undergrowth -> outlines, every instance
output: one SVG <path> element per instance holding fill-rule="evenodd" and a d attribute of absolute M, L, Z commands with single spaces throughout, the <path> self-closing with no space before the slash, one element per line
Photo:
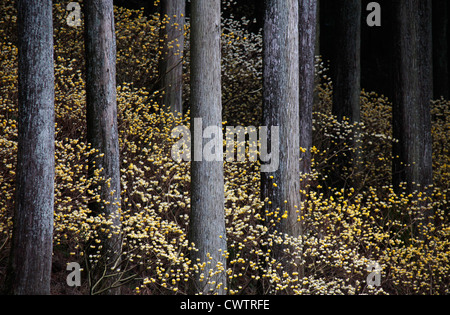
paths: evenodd
<path fill-rule="evenodd" d="M 334 187 L 335 156 L 350 154 L 354 150 L 348 141 L 355 128 L 345 121 L 340 123 L 331 115 L 332 83 L 327 75 L 326 63 L 318 58 L 316 65 L 320 83 L 317 87 L 318 100 L 314 108 L 313 172 L 307 178 L 299 173 L 308 183 L 299 215 L 304 224 L 304 235 L 299 238 L 286 237 L 268 229 L 268 221 L 284 219 L 265 216 L 260 195 L 259 162 L 225 162 L 225 205 L 228 248 L 226 252 L 228 282 L 224 286 L 229 294 L 275 294 L 287 292 L 295 294 L 449 294 L 450 228 L 447 202 L 450 179 L 449 120 L 450 102 L 443 100 L 432 101 L 433 132 L 434 184 L 429 195 L 396 193 L 391 185 L 392 144 L 391 105 L 388 99 L 374 92 L 361 91 L 362 122 L 359 126 L 358 149 L 361 153 L 358 168 L 358 186 Z M 191 262 L 189 255 L 196 245 L 188 242 L 190 202 L 190 162 L 174 162 L 169 151 L 176 140 L 170 137 L 171 125 L 189 124 L 189 48 L 183 61 L 185 72 L 185 116 L 175 117 L 159 108 L 160 91 L 156 90 L 159 16 L 144 17 L 143 12 L 115 8 L 117 44 L 117 70 L 122 193 L 121 214 L 123 244 L 122 263 L 118 272 L 124 281 L 123 292 L 131 294 L 185 294 L 193 273 L 202 273 L 205 281 L 223 266 L 212 266 L 207 262 Z M 102 258 L 92 254 L 92 248 L 100 248 L 99 232 L 114 233 L 110 219 L 90 214 L 88 202 L 99 198 L 87 175 L 88 161 L 97 153 L 86 143 L 83 41 L 83 30 L 65 25 L 65 6 L 56 4 L 55 9 L 55 63 L 56 159 L 53 294 L 96 294 L 89 280 L 89 263 L 100 262 Z M 14 30 L 16 12 L 13 6 L 2 1 L 0 23 L 0 162 L 0 282 L 4 277 L 9 253 L 14 203 L 15 163 L 17 148 L 17 50 Z M 262 36 L 245 31 L 246 20 L 223 19 L 222 30 L 224 125 L 258 126 L 261 119 L 262 71 Z M 75 261 L 83 266 L 83 282 L 80 288 L 68 288 L 65 283 L 66 264 Z M 376 263 L 380 266 L 381 286 L 368 286 L 367 278 Z M 272 257 L 272 247 L 278 244 L 284 248 L 288 259 L 281 263 Z M 435 215 L 430 220 L 423 220 L 423 198 Z M 289 263 L 303 262 L 304 276 L 290 270 Z M 339 175 L 350 182 L 355 176 L 354 168 Z M 189 35 L 185 45 L 189 47 Z"/>

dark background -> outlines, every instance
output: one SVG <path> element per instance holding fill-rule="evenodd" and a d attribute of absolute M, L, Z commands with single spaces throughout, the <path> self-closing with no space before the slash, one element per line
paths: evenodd
<path fill-rule="evenodd" d="M 390 60 L 392 41 L 391 37 L 392 31 L 392 19 L 390 7 L 390 0 L 378 0 L 377 2 L 381 5 L 382 11 L 382 23 L 381 27 L 369 27 L 366 22 L 367 17 L 370 12 L 366 11 L 367 4 L 372 0 L 362 0 L 362 6 L 363 10 L 362 15 L 361 61 L 362 72 L 361 75 L 361 86 L 368 91 L 374 91 L 387 96 L 391 96 L 390 86 L 391 87 L 389 71 L 390 67 Z M 336 1 L 330 0 L 320 0 L 320 53 L 325 61 L 333 58 L 334 32 L 335 26 L 337 22 L 334 16 Z M 257 21 L 248 25 L 249 32 L 258 32 L 263 26 L 264 0 L 239 0 L 236 6 L 224 8 L 223 15 L 227 17 L 231 14 L 238 19 L 244 16 L 251 21 Z M 146 15 L 157 12 L 159 8 L 154 5 L 154 0 L 113 0 L 116 5 L 134 9 L 143 8 Z M 188 2 L 187 15 L 189 15 L 189 4 Z"/>
<path fill-rule="evenodd" d="M 368 27 L 366 20 L 369 13 L 366 9 L 368 4 L 374 0 L 362 0 L 361 31 L 361 87 L 367 91 L 374 91 L 387 97 L 392 98 L 392 88 L 393 84 L 391 70 L 393 67 L 392 61 L 393 39 L 392 39 L 394 24 L 393 7 L 392 0 L 377 0 L 381 7 L 381 27 Z M 339 44 L 334 42 L 335 36 L 335 27 L 338 22 L 335 17 L 337 1 L 333 0 L 320 0 L 320 53 L 325 61 L 331 61 L 330 70 L 332 71 L 334 45 Z M 244 16 L 251 21 L 255 20 L 255 23 L 251 23 L 247 26 L 250 32 L 259 32 L 263 25 L 264 5 L 264 0 L 237 0 L 235 6 L 223 8 L 223 16 L 228 17 L 232 14 L 237 20 Z M 154 5 L 154 0 L 114 0 L 114 4 L 132 9 L 144 8 L 145 14 L 148 15 L 156 12 L 160 9 Z M 189 0 L 187 3 L 187 16 L 189 16 Z M 433 14 L 439 13 L 439 9 L 434 8 Z M 442 78 L 435 76 L 434 81 Z M 434 35 L 436 35 L 440 31 L 434 31 Z M 433 5 L 440 2 L 436 0 Z M 449 68 L 445 75 L 448 76 Z M 436 94 L 434 98 L 440 98 Z"/>

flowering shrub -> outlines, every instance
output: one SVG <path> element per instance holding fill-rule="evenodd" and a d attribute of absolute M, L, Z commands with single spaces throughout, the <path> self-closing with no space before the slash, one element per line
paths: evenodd
<path fill-rule="evenodd" d="M 354 149 L 346 140 L 354 128 L 348 122 L 338 123 L 331 113 L 332 84 L 322 61 L 317 59 L 317 74 L 320 78 L 314 116 L 313 170 L 306 198 L 299 214 L 304 223 L 304 236 L 293 238 L 268 229 L 269 223 L 284 219 L 276 214 L 266 215 L 260 195 L 259 162 L 225 162 L 225 207 L 228 249 L 223 253 L 227 258 L 227 266 L 212 266 L 210 262 L 190 261 L 189 252 L 195 249 L 195 244 L 189 244 L 187 235 L 190 209 L 190 162 L 175 163 L 169 151 L 176 140 L 170 137 L 171 125 L 189 124 L 189 108 L 182 118 L 161 111 L 156 85 L 157 71 L 159 16 L 144 17 L 142 12 L 116 8 L 117 66 L 122 195 L 121 214 L 123 244 L 122 261 L 119 271 L 125 292 L 137 294 L 185 294 L 188 283 L 194 273 L 200 273 L 206 282 L 216 272 L 226 272 L 229 281 L 224 285 L 229 294 L 275 294 L 285 292 L 296 294 L 449 294 L 450 229 L 448 212 L 449 166 L 448 114 L 450 103 L 441 99 L 433 102 L 433 143 L 435 184 L 430 195 L 395 193 L 391 184 L 391 111 L 389 101 L 373 92 L 363 91 L 361 96 L 362 116 L 358 146 L 360 153 L 360 187 L 335 189 L 329 179 L 333 171 L 332 156 L 350 153 Z M 65 6 L 56 4 L 55 8 L 56 170 L 54 232 L 54 262 L 62 264 L 77 261 L 84 266 L 82 287 L 69 290 L 55 285 L 54 293 L 98 293 L 89 279 L 89 266 L 103 261 L 94 251 L 102 246 L 99 233 L 117 233 L 108 218 L 91 215 L 87 204 L 100 198 L 87 175 L 87 163 L 96 153 L 85 140 L 85 106 L 82 29 L 65 26 Z M 13 6 L 2 2 L 0 22 L 0 125 L 0 280 L 3 281 L 9 251 L 14 203 L 15 158 L 17 150 L 17 50 L 14 37 L 15 12 Z M 261 34 L 249 34 L 243 26 L 248 22 L 225 19 L 223 23 L 223 80 L 224 120 L 230 125 L 258 125 L 260 120 L 262 85 Z M 368 285 L 369 266 L 376 261 L 381 267 L 381 287 Z M 434 211 L 433 220 L 423 221 L 421 205 L 424 198 L 428 198 L 427 206 Z M 184 58 L 185 75 L 185 100 L 189 98 L 189 53 Z M 277 246 L 284 250 L 287 258 L 280 262 L 273 258 L 272 251 Z M 53 271 L 53 281 L 65 283 L 66 270 Z M 292 267 L 300 262 L 303 266 L 303 273 Z M 343 176 L 350 179 L 355 174 L 349 169 Z"/>

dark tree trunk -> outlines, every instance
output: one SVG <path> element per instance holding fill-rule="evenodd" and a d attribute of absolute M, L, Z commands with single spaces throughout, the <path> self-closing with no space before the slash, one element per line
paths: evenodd
<path fill-rule="evenodd" d="M 348 184 L 359 189 L 360 175 L 360 168 L 359 129 L 356 123 L 360 123 L 361 65 L 361 0 L 335 0 L 334 6 L 336 14 L 334 46 L 335 51 L 331 61 L 333 88 L 333 99 L 332 114 L 336 117 L 338 122 L 348 122 L 352 127 L 351 133 L 345 139 L 343 143 L 338 142 L 333 146 L 333 150 L 340 151 L 346 147 L 348 148 L 345 155 L 340 153 L 333 159 L 334 169 L 335 173 L 331 176 L 335 188 L 345 188 Z M 346 132 L 342 128 L 341 133 Z"/>
<path fill-rule="evenodd" d="M 191 258 L 194 263 L 206 263 L 206 268 L 195 275 L 190 288 L 192 293 L 214 294 L 225 294 L 226 278 L 226 259 L 223 252 L 227 249 L 224 208 L 224 190 L 223 157 L 220 153 L 217 160 L 209 161 L 200 155 L 206 143 L 214 140 L 203 139 L 202 143 L 195 143 L 194 135 L 198 132 L 202 135 L 206 127 L 215 127 L 220 134 L 215 134 L 216 150 L 223 150 L 222 122 L 221 79 L 221 50 L 220 41 L 221 31 L 220 22 L 221 4 L 220 0 L 192 0 L 191 8 L 191 127 L 195 128 L 192 133 L 193 144 L 191 168 L 191 209 L 189 238 L 198 250 L 191 251 Z M 209 277 L 209 269 L 217 271 L 215 275 Z M 202 124 L 195 123 L 196 119 L 202 119 Z M 200 274 L 204 273 L 205 279 L 201 281 Z M 220 270 L 220 265 L 224 270 Z"/>
<path fill-rule="evenodd" d="M 184 42 L 185 6 L 185 0 L 163 0 L 161 3 L 161 29 L 160 37 L 162 45 L 161 48 L 161 54 L 159 62 L 160 85 L 163 92 L 162 101 L 162 105 L 174 114 L 183 113 L 183 103 L 182 99 L 183 85 L 183 63 Z"/>
<path fill-rule="evenodd" d="M 447 100 L 449 100 L 449 88 L 450 90 L 449 81 L 448 41 L 448 25 L 449 21 L 448 18 L 448 0 L 432 0 L 433 12 L 433 26 L 432 24 L 433 32 L 433 67 L 434 89 L 434 99 L 438 99 L 442 97 Z"/>
<path fill-rule="evenodd" d="M 90 178 L 95 179 L 94 172 L 101 169 L 99 180 L 94 182 L 93 187 L 101 187 L 99 192 L 101 202 L 93 201 L 89 205 L 94 215 L 102 215 L 112 220 L 113 224 L 109 229 L 108 233 L 101 234 L 102 248 L 101 252 L 103 265 L 99 266 L 101 275 L 106 265 L 109 272 L 115 272 L 110 269 L 119 262 L 121 253 L 120 216 L 120 196 L 121 192 L 120 177 L 119 144 L 117 118 L 116 87 L 116 47 L 113 5 L 113 0 L 88 0 L 84 2 L 85 10 L 86 75 L 87 117 L 87 140 L 98 152 L 91 160 L 89 167 Z M 98 291 L 105 289 L 113 284 L 115 277 L 104 279 L 102 286 L 98 286 Z M 120 289 L 112 289 L 103 292 L 111 294 L 118 294 Z"/>
<path fill-rule="evenodd" d="M 52 256 L 54 198 L 54 131 L 55 127 L 54 116 L 54 90 L 52 1 L 28 1 L 18 0 L 18 82 L 19 100 L 18 123 L 18 146 L 16 188 L 16 199 L 12 245 L 6 284 L 6 293 L 11 294 L 50 294 L 50 283 Z"/>
<path fill-rule="evenodd" d="M 316 82 L 315 79 L 315 52 L 317 48 L 316 43 L 317 27 L 317 0 L 299 0 L 299 53 L 300 57 L 299 61 L 300 77 L 299 81 L 300 97 L 299 101 L 300 107 L 299 113 L 300 117 L 300 145 L 301 149 L 300 158 L 300 172 L 303 174 L 310 174 L 311 170 L 312 127 L 312 116 L 314 99 L 315 95 L 314 90 Z M 307 177 L 301 181 L 301 190 L 306 190 L 308 182 Z"/>
<path fill-rule="evenodd" d="M 343 121 L 344 116 L 352 123 L 360 121 L 360 98 L 361 88 L 360 84 L 361 68 L 360 45 L 361 47 L 361 0 L 336 0 L 336 25 L 335 48 L 336 57 L 332 66 L 334 75 L 333 82 L 333 115 L 337 116 L 338 121 Z"/>
<path fill-rule="evenodd" d="M 394 143 L 393 152 L 394 156 L 393 169 L 393 178 L 394 188 L 398 189 L 401 182 L 406 182 L 408 192 L 412 192 L 417 189 L 421 191 L 428 185 L 432 184 L 432 153 L 431 132 L 430 101 L 433 95 L 432 68 L 431 0 L 419 0 L 403 1 L 398 0 L 394 1 L 396 16 L 394 62 L 393 66 L 394 72 L 393 126 L 394 138 L 398 139 L 398 143 Z"/>
<path fill-rule="evenodd" d="M 302 224 L 300 220 L 300 179 L 299 175 L 300 169 L 300 141 L 299 130 L 300 126 L 299 103 L 299 64 L 298 15 L 299 11 L 298 0 L 288 0 L 284 1 L 268 0 L 266 4 L 266 10 L 264 23 L 263 84 L 264 89 L 263 96 L 263 126 L 268 127 L 268 132 L 269 147 L 277 146 L 270 141 L 275 127 L 279 127 L 279 137 L 278 141 L 279 155 L 279 168 L 273 172 L 261 172 L 262 199 L 266 201 L 266 218 L 269 228 L 273 232 L 277 231 L 281 236 L 287 235 L 296 237 L 302 235 Z M 277 259 L 284 260 L 284 254 L 280 246 L 275 246 L 273 253 Z"/>
<path fill-rule="evenodd" d="M 318 56 L 321 54 L 320 43 L 320 35 L 321 31 L 320 20 L 320 12 L 321 0 L 317 0 L 315 4 L 314 3 L 316 10 L 316 16 L 315 21 L 316 25 L 315 28 L 316 32 L 315 37 L 315 55 Z"/>

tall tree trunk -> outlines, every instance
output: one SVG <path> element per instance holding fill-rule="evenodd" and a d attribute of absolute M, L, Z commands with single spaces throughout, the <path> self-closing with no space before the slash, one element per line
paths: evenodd
<path fill-rule="evenodd" d="M 316 32 L 315 37 L 315 55 L 317 56 L 321 55 L 320 42 L 320 38 L 321 28 L 320 21 L 321 23 L 320 14 L 321 0 L 317 0 L 315 5 L 316 11 L 316 16 L 315 21 L 316 25 L 315 28 Z"/>
<path fill-rule="evenodd" d="M 89 167 L 90 178 L 94 179 L 94 171 L 102 169 L 99 181 L 94 183 L 94 187 L 100 187 L 100 202 L 94 201 L 89 205 L 94 215 L 101 215 L 112 220 L 113 224 L 107 233 L 101 234 L 102 249 L 101 253 L 103 264 L 100 268 L 99 274 L 103 274 L 105 267 L 109 274 L 117 271 L 111 269 L 119 263 L 121 252 L 121 245 L 120 196 L 121 192 L 120 177 L 119 144 L 117 118 L 116 85 L 116 46 L 113 5 L 113 0 L 86 0 L 85 5 L 85 37 L 86 59 L 86 85 L 87 107 L 87 140 L 93 148 L 98 150 L 98 154 L 92 158 Z M 100 291 L 112 286 L 116 278 L 111 276 L 96 289 Z M 103 291 L 109 294 L 120 294 L 120 288 Z"/>
<path fill-rule="evenodd" d="M 312 126 L 312 118 L 313 106 L 315 94 L 314 90 L 316 82 L 315 79 L 315 52 L 317 48 L 316 34 L 317 18 L 318 0 L 299 0 L 299 53 L 300 57 L 299 61 L 300 75 L 299 87 L 300 91 L 300 97 L 299 101 L 300 107 L 299 111 L 300 113 L 300 145 L 301 149 L 300 158 L 301 159 L 300 170 L 302 174 L 311 174 Z M 301 190 L 306 190 L 308 183 L 307 177 L 301 181 Z"/>
<path fill-rule="evenodd" d="M 433 26 L 432 24 L 433 32 L 433 66 L 434 88 L 434 99 L 438 99 L 443 96 L 445 100 L 449 100 L 450 88 L 448 47 L 449 43 L 448 38 L 449 33 L 448 26 L 449 21 L 448 16 L 448 0 L 432 0 L 433 12 Z"/>
<path fill-rule="evenodd" d="M 430 101 L 433 95 L 432 68 L 431 0 L 419 0 L 403 1 L 397 0 L 394 2 L 396 15 L 396 20 L 394 60 L 394 87 L 393 112 L 393 127 L 394 137 L 399 141 L 393 145 L 394 160 L 393 165 L 393 179 L 394 187 L 397 191 L 401 182 L 406 182 L 408 192 L 412 192 L 417 189 L 421 191 L 428 185 L 432 184 L 432 154 L 431 131 Z"/>
<path fill-rule="evenodd" d="M 6 284 L 6 293 L 11 294 L 50 294 L 50 282 L 52 259 L 54 197 L 54 91 L 52 1 L 28 1 L 18 0 L 18 82 L 19 100 L 18 123 L 18 146 L 16 188 L 16 199 L 12 245 Z"/>
<path fill-rule="evenodd" d="M 208 141 L 204 138 L 201 143 L 195 143 L 195 137 L 193 136 L 191 171 L 191 207 L 189 239 L 199 249 L 191 252 L 193 262 L 206 263 L 206 267 L 197 274 L 191 285 L 191 292 L 224 294 L 226 283 L 226 259 L 224 253 L 227 248 L 224 212 L 224 189 L 223 158 L 222 154 L 218 154 L 218 159 L 210 161 L 201 156 L 205 143 L 216 142 L 215 150 L 223 151 L 222 121 L 221 80 L 221 47 L 220 43 L 221 29 L 221 5 L 220 0 L 193 0 L 191 6 L 191 126 L 194 130 L 192 134 L 203 134 L 206 128 L 216 128 L 215 139 Z M 210 277 L 208 272 L 212 269 L 218 271 Z M 204 273 L 204 280 L 200 279 L 201 273 Z"/>
<path fill-rule="evenodd" d="M 334 41 L 335 53 L 332 66 L 333 82 L 333 99 L 332 114 L 336 116 L 339 122 L 343 122 L 345 117 L 348 122 L 352 125 L 360 122 L 361 69 L 361 0 L 336 0 L 334 5 L 336 9 L 336 35 Z M 347 176 L 352 175 L 351 185 L 358 186 L 359 164 L 359 151 L 358 147 L 359 131 L 355 126 L 351 135 L 345 141 L 350 147 L 352 151 L 345 156 L 339 156 L 336 161 L 338 180 L 337 184 L 340 188 L 344 187 L 349 179 Z M 341 144 L 338 144 L 338 150 L 341 150 Z"/>
<path fill-rule="evenodd" d="M 334 62 L 333 99 L 333 114 L 337 116 L 338 121 L 342 121 L 344 116 L 352 123 L 360 121 L 360 98 L 361 88 L 360 84 L 361 68 L 360 56 L 361 36 L 361 0 L 336 0 L 336 13 L 337 15 L 335 44 L 336 54 L 336 58 Z"/>
<path fill-rule="evenodd" d="M 185 6 L 185 0 L 163 0 L 161 3 L 161 26 L 160 37 L 162 45 L 161 48 L 161 54 L 159 62 L 160 84 L 162 91 L 163 89 L 162 105 L 174 114 L 183 113 L 183 102 L 182 98 L 183 86 L 183 81 L 182 77 L 183 71 L 183 66 L 182 61 L 184 50 L 184 42 Z"/>
<path fill-rule="evenodd" d="M 299 11 L 298 0 L 267 0 L 265 4 L 264 36 L 263 83 L 264 90 L 263 95 L 263 125 L 269 128 L 268 139 L 270 143 L 275 126 L 279 127 L 279 139 L 278 143 L 280 155 L 278 168 L 274 173 L 265 172 L 261 173 L 262 198 L 271 202 L 266 202 L 267 220 L 270 224 L 269 229 L 276 231 L 282 236 L 286 234 L 290 236 L 297 237 L 302 234 L 302 226 L 300 220 L 300 179 L 299 175 L 300 169 L 300 141 L 299 130 L 300 126 L 299 103 L 299 58 L 298 15 Z M 274 249 L 274 254 L 279 260 L 284 260 L 283 248 L 277 245 Z M 269 147 L 276 145 L 271 143 Z"/>

